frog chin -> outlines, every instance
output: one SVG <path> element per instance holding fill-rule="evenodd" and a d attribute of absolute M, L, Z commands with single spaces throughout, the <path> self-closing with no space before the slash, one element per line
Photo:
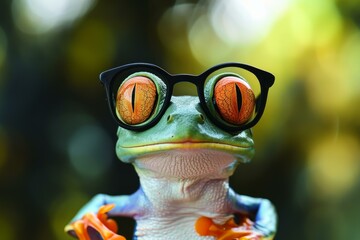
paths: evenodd
<path fill-rule="evenodd" d="M 158 152 L 138 157 L 133 163 L 137 171 L 141 175 L 149 175 L 154 177 L 158 177 L 182 179 L 194 179 L 207 178 L 212 179 L 227 178 L 232 175 L 238 163 L 235 157 L 231 154 L 226 152 L 209 149 L 186 148 L 188 149 L 173 149 L 171 150 Z"/>

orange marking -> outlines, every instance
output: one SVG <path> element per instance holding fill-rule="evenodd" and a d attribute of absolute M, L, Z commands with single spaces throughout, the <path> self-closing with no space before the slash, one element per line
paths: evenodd
<path fill-rule="evenodd" d="M 254 223 L 250 219 L 246 217 L 242 218 L 240 223 L 238 224 L 235 223 L 234 219 L 230 219 L 225 223 L 221 225 L 219 224 L 215 224 L 210 218 L 202 216 L 198 219 L 195 224 L 195 229 L 197 233 L 201 236 L 212 236 L 219 240 L 260 240 L 265 239 L 263 235 L 255 231 L 254 231 L 252 227 Z"/>
<path fill-rule="evenodd" d="M 65 227 L 66 232 L 74 231 L 76 233 L 78 240 L 91 240 L 87 230 L 89 226 L 90 227 L 96 230 L 101 236 L 105 240 L 127 240 L 123 236 L 116 234 L 118 227 L 115 221 L 111 219 L 108 219 L 107 212 L 114 208 L 115 204 L 108 204 L 100 207 L 97 214 L 89 213 L 85 214 L 83 218 Z"/>

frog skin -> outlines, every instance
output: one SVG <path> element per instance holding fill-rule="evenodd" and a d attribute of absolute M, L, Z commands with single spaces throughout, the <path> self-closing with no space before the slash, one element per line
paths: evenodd
<path fill-rule="evenodd" d="M 111 203 L 115 206 L 106 213 L 110 217 L 122 216 L 134 218 L 136 222 L 136 228 L 134 234 L 134 239 L 143 240 L 169 240 L 174 239 L 183 240 L 238 239 L 273 239 L 276 230 L 277 220 L 275 209 L 269 200 L 240 195 L 234 192 L 229 185 L 229 179 L 239 164 L 249 162 L 254 154 L 254 143 L 251 129 L 247 129 L 237 133 L 230 133 L 219 128 L 209 120 L 200 105 L 198 96 L 172 96 L 169 106 L 157 124 L 144 131 L 133 131 L 119 127 L 117 131 L 118 140 L 116 146 L 116 153 L 120 160 L 133 165 L 139 177 L 140 183 L 139 189 L 131 195 L 111 196 L 104 194 L 98 194 L 76 214 L 72 222 L 80 221 L 82 217 L 88 213 L 96 213 L 98 209 Z M 253 223 L 243 238 L 219 238 L 209 235 L 200 235 L 195 226 L 199 218 L 205 217 L 211 220 L 214 225 L 221 226 L 234 217 L 234 215 L 247 216 Z M 69 225 L 65 230 L 74 235 L 74 228 Z"/>

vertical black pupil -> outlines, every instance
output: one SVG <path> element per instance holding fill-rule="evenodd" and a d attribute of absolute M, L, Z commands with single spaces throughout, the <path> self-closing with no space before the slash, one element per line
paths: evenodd
<path fill-rule="evenodd" d="M 135 110 L 135 100 L 136 88 L 136 84 L 135 82 L 134 87 L 132 93 L 132 102 L 131 100 L 132 108 L 133 113 Z"/>
<path fill-rule="evenodd" d="M 238 111 L 239 113 L 241 108 L 242 102 L 242 96 L 241 91 L 238 85 L 236 83 L 235 86 L 236 90 L 237 104 Z"/>

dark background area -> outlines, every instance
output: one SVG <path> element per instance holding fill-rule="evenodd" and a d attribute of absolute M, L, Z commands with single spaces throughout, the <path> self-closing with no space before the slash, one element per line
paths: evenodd
<path fill-rule="evenodd" d="M 70 239 L 62 230 L 80 207 L 99 192 L 116 195 L 133 193 L 138 187 L 138 179 L 132 167 L 119 161 L 115 155 L 116 125 L 111 117 L 105 98 L 105 92 L 98 80 L 99 72 L 129 62 L 152 62 L 173 73 L 198 73 L 218 63 L 229 61 L 244 62 L 272 72 L 276 77 L 275 85 L 270 89 L 268 104 L 263 117 L 254 130 L 257 153 L 252 163 L 240 166 L 231 180 L 231 185 L 236 192 L 257 197 L 269 198 L 276 206 L 279 216 L 278 240 L 315 239 L 360 239 L 359 221 L 360 205 L 360 113 L 357 108 L 360 103 L 360 3 L 355 0 L 330 0 L 312 1 L 308 0 L 280 1 L 190 1 L 138 0 L 134 1 L 58 0 L 14 0 L 0 1 L 0 238 L 8 240 L 19 239 Z M 120 233 L 131 239 L 133 221 L 120 219 Z"/>

